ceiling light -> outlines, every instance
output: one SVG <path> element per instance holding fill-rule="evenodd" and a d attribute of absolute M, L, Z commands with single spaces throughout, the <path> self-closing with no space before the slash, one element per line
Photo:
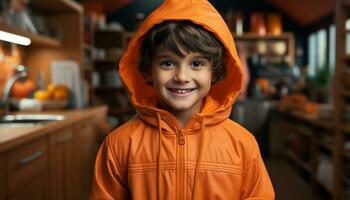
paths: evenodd
<path fill-rule="evenodd" d="M 10 33 L 2 31 L 0 31 L 0 40 L 9 42 L 18 44 L 22 45 L 27 46 L 31 44 L 31 40 L 29 38 L 25 37 Z"/>

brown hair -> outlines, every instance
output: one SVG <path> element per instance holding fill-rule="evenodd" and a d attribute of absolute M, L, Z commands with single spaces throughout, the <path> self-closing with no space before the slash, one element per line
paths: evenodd
<path fill-rule="evenodd" d="M 223 45 L 213 34 L 202 27 L 190 21 L 165 21 L 151 28 L 144 37 L 142 41 L 140 50 L 141 52 L 141 60 L 139 64 L 139 71 L 145 75 L 149 75 L 151 71 L 152 61 L 154 57 L 158 52 L 159 49 L 168 49 L 170 50 L 179 56 L 184 57 L 185 55 L 181 52 L 180 47 L 185 48 L 185 51 L 198 52 L 211 61 L 213 68 L 213 78 L 214 82 L 223 79 L 226 74 L 226 69 L 223 64 L 225 49 Z"/>

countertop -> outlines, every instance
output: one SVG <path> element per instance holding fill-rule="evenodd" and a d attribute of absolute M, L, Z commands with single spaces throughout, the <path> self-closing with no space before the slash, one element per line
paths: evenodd
<path fill-rule="evenodd" d="M 301 110 L 299 109 L 287 109 L 283 106 L 282 106 L 281 102 L 274 102 L 272 108 L 279 112 L 283 113 L 289 116 L 297 118 L 321 128 L 326 129 L 330 129 L 334 128 L 335 124 L 332 118 L 322 118 L 318 112 L 313 113 L 309 113 Z"/>
<path fill-rule="evenodd" d="M 10 114 L 53 114 L 64 115 L 65 119 L 61 121 L 56 121 L 50 122 L 40 125 L 31 126 L 25 127 L 0 126 L 0 153 L 5 151 L 11 148 L 31 140 L 38 137 L 46 135 L 57 130 L 61 129 L 90 118 L 90 117 L 95 116 L 99 114 L 107 112 L 107 106 L 98 106 L 96 107 L 92 107 L 83 109 L 75 110 L 65 110 L 53 111 L 31 112 L 32 113 L 24 112 L 15 112 Z"/>

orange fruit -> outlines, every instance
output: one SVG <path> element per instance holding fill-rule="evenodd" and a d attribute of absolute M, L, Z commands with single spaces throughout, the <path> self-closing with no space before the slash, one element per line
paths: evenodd
<path fill-rule="evenodd" d="M 34 98 L 38 100 L 49 100 L 50 98 L 50 94 L 45 90 L 37 90 L 34 94 Z"/>
<path fill-rule="evenodd" d="M 65 100 L 67 99 L 69 94 L 68 92 L 69 91 L 63 88 L 56 88 L 53 93 L 53 96 L 52 96 L 54 100 Z"/>

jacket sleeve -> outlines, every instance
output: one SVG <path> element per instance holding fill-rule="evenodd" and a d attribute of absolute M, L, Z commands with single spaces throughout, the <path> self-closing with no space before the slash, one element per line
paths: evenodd
<path fill-rule="evenodd" d="M 243 180 L 241 188 L 241 198 L 239 199 L 246 200 L 271 200 L 275 199 L 275 196 L 273 187 L 263 161 L 261 157 L 258 145 L 254 138 L 251 147 L 251 156 L 248 162 L 246 163 L 243 176 Z"/>
<path fill-rule="evenodd" d="M 110 147 L 110 140 L 108 136 L 104 142 L 101 146 L 97 155 L 95 165 L 93 181 L 92 186 L 92 190 L 90 196 L 90 200 L 118 200 L 129 199 L 128 191 L 126 186 L 122 184 L 120 170 L 114 153 Z"/>

